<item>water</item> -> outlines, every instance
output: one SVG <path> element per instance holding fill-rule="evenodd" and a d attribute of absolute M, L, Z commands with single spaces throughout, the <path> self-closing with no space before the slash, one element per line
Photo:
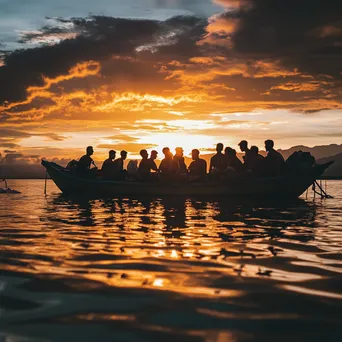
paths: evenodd
<path fill-rule="evenodd" d="M 1 257 L 0 292 L 1 296 L 0 341 L 12 342 L 25 341 L 200 341 L 214 342 L 243 341 L 341 341 L 342 277 L 342 181 L 328 181 L 328 190 L 336 199 L 324 200 L 300 200 L 287 203 L 243 203 L 230 200 L 153 199 L 73 200 L 66 198 L 49 181 L 47 197 L 43 196 L 44 180 L 15 180 L 8 185 L 23 192 L 19 195 L 0 195 L 0 239 Z"/>

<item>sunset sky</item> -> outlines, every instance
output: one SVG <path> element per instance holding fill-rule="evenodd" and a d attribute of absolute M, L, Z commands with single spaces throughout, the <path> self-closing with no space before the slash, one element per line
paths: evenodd
<path fill-rule="evenodd" d="M 283 1 L 263 0 L 60 0 L 0 0 L 0 154 L 16 154 L 22 158 L 77 158 L 87 145 L 93 145 L 97 156 L 105 156 L 109 149 L 125 149 L 134 156 L 142 148 L 161 150 L 163 146 L 184 146 L 187 155 L 193 147 L 201 148 L 202 153 L 211 152 L 218 141 L 236 148 L 239 140 L 246 139 L 262 148 L 264 139 L 275 139 L 278 149 L 300 144 L 311 146 L 342 142 L 342 1 L 289 0 Z"/>

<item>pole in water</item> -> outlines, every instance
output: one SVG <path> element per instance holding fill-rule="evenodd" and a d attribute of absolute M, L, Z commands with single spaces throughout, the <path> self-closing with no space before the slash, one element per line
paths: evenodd
<path fill-rule="evenodd" d="M 328 195 L 316 180 L 315 180 L 313 184 L 313 190 L 315 195 L 316 193 L 322 197 L 320 198 L 333 198 L 333 196 Z M 317 185 L 318 189 L 319 187 L 320 192 L 316 191 L 315 186 Z"/>
<path fill-rule="evenodd" d="M 48 173 L 46 169 L 45 181 L 44 194 L 45 196 L 47 193 L 47 181 Z"/>
<path fill-rule="evenodd" d="M 0 182 L 4 182 L 5 184 L 5 188 L 7 189 L 8 188 L 7 181 L 5 178 L 1 178 L 3 179 L 0 179 Z"/>

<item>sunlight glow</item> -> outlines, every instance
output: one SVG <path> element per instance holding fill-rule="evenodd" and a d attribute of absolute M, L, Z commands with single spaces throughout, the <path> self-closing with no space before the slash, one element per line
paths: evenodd
<path fill-rule="evenodd" d="M 155 279 L 153 283 L 153 286 L 159 287 L 163 287 L 164 283 L 164 279 Z"/>
<path fill-rule="evenodd" d="M 208 147 L 214 147 L 217 142 L 215 137 L 197 134 L 179 133 L 162 133 L 155 133 L 155 134 L 142 137 L 139 142 L 143 144 L 146 144 L 150 143 L 155 144 L 159 147 L 155 148 L 159 153 L 159 157 L 162 158 L 162 151 L 163 147 L 169 147 L 173 154 L 176 147 L 180 146 L 183 148 L 185 156 L 190 156 L 191 150 L 197 148 L 200 150 L 204 150 Z"/>

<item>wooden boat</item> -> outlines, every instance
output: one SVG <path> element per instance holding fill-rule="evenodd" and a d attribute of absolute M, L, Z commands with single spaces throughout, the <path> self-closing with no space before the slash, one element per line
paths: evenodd
<path fill-rule="evenodd" d="M 153 196 L 221 196 L 230 197 L 243 196 L 263 198 L 297 198 L 307 190 L 323 173 L 333 162 L 320 165 L 315 165 L 307 174 L 285 174 L 278 177 L 257 178 L 251 177 L 244 177 L 234 178 L 227 180 L 223 183 L 213 182 L 189 183 L 179 182 L 170 183 L 166 182 L 158 182 L 112 181 L 97 179 L 90 179 L 78 177 L 68 170 L 55 163 L 44 160 L 42 160 L 42 164 L 46 169 L 51 178 L 60 190 L 65 194 L 73 195 L 109 197 L 142 195 Z"/>

